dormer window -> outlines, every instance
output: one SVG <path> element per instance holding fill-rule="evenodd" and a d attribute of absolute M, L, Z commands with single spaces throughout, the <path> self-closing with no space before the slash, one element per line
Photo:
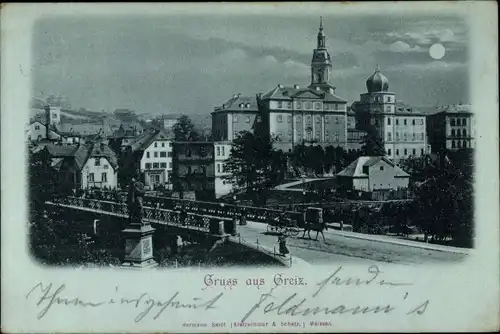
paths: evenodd
<path fill-rule="evenodd" d="M 367 166 L 363 166 L 363 173 L 368 175 L 369 173 L 369 167 Z"/>

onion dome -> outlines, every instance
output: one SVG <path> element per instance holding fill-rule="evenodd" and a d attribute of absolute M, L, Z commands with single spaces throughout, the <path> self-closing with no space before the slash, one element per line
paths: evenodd
<path fill-rule="evenodd" d="M 368 93 L 377 92 L 387 92 L 389 87 L 389 83 L 387 78 L 381 73 L 378 64 L 375 72 L 371 77 L 367 79 L 366 84 L 366 88 L 367 86 Z"/>

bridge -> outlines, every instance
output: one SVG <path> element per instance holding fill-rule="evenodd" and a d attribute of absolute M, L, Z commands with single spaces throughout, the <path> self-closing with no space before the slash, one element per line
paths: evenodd
<path fill-rule="evenodd" d="M 406 264 L 445 263 L 463 260 L 464 255 L 454 251 L 449 246 L 433 247 L 429 246 L 421 247 L 422 243 L 406 241 L 389 237 L 373 236 L 357 233 L 341 232 L 330 229 L 324 232 L 326 240 L 315 241 L 299 236 L 287 238 L 287 246 L 293 256 L 279 256 L 276 234 L 268 233 L 265 223 L 279 215 L 294 219 L 303 214 L 302 212 L 240 206 L 234 204 L 203 202 L 163 197 L 145 196 L 144 201 L 144 221 L 156 227 L 154 233 L 157 246 L 163 248 L 163 239 L 172 240 L 178 236 L 202 245 L 208 255 L 222 247 L 232 247 L 231 251 L 236 253 L 247 252 L 244 256 L 253 257 L 257 253 L 261 256 L 259 261 L 287 266 L 302 264 L 360 263 L 369 264 L 386 262 Z M 85 193 L 83 197 L 62 197 L 47 203 L 49 207 L 67 210 L 74 216 L 83 212 L 85 223 L 99 219 L 103 232 L 114 226 L 110 219 L 123 221 L 116 229 L 120 232 L 127 226 L 128 215 L 125 197 L 115 192 L 95 192 Z M 242 217 L 246 218 L 244 224 L 236 225 L 234 221 L 239 221 Z"/>
<path fill-rule="evenodd" d="M 159 202 L 153 202 L 149 199 L 145 201 L 143 211 L 143 222 L 156 227 L 155 236 L 166 242 L 173 238 L 177 241 L 177 236 L 181 236 L 183 240 L 194 241 L 204 246 L 208 254 L 220 246 L 229 243 L 238 246 L 240 251 L 253 252 L 258 252 L 261 258 L 265 258 L 265 262 L 271 262 L 284 266 L 292 266 L 293 260 L 290 255 L 284 256 L 280 255 L 274 242 L 270 242 L 267 237 L 263 242 L 253 234 L 249 235 L 244 231 L 238 231 L 238 212 L 234 210 L 225 210 L 224 206 L 215 206 L 196 207 L 198 212 L 192 212 L 196 208 L 192 206 L 177 206 L 173 209 L 160 208 Z M 77 197 L 61 197 L 45 203 L 50 208 L 64 210 L 66 215 L 75 217 L 75 213 L 82 213 L 86 216 L 83 220 L 104 225 L 112 218 L 120 221 L 120 228 L 127 226 L 128 214 L 128 206 L 123 202 Z M 249 217 L 265 219 L 265 217 L 254 214 Z M 98 226 L 105 229 L 110 226 Z M 97 226 L 93 226 L 96 233 Z"/>

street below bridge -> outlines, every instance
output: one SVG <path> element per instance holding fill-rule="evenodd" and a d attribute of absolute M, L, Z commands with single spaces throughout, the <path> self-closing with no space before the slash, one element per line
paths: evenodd
<path fill-rule="evenodd" d="M 324 231 L 325 241 L 319 233 L 318 240 L 314 240 L 317 232 L 311 232 L 311 240 L 307 234 L 302 239 L 302 231 L 295 237 L 287 237 L 287 246 L 292 256 L 300 258 L 310 264 L 323 265 L 348 264 L 376 264 L 391 263 L 409 265 L 458 262 L 464 260 L 468 255 L 452 252 L 420 248 L 383 242 L 347 237 L 331 230 Z M 244 226 L 238 226 L 238 231 L 243 239 L 247 242 L 258 243 L 262 246 L 279 251 L 277 234 L 268 233 L 266 224 L 253 222 L 249 222 Z"/>

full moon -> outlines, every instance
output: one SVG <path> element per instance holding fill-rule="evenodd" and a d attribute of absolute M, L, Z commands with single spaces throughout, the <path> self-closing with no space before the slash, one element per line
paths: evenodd
<path fill-rule="evenodd" d="M 446 52 L 446 51 L 445 47 L 441 44 L 434 44 L 430 47 L 429 52 L 430 56 L 434 59 L 438 60 L 443 58 Z"/>

